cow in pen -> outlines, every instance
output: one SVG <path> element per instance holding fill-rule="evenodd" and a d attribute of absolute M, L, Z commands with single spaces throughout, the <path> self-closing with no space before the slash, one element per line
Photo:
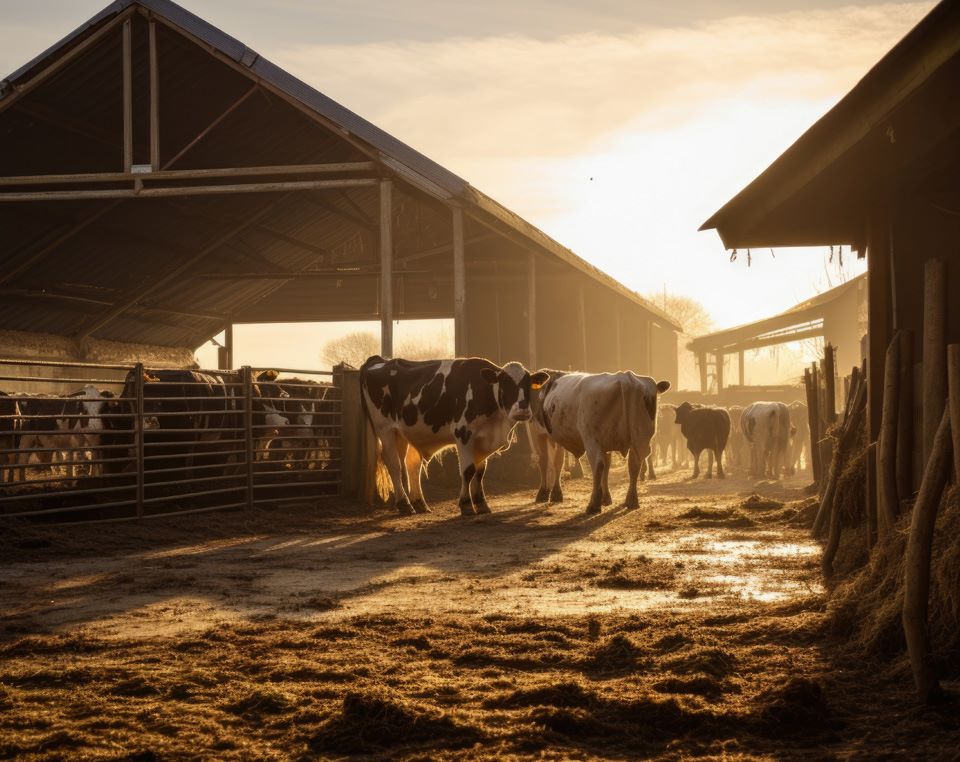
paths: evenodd
<path fill-rule="evenodd" d="M 659 381 L 627 371 L 612 374 L 557 373 L 548 378 L 540 393 L 540 401 L 536 413 L 536 425 L 547 435 L 534 438 L 547 448 L 539 454 L 541 463 L 550 463 L 549 442 L 553 443 L 579 457 L 586 453 L 592 469 L 593 489 L 587 508 L 587 513 L 598 513 L 603 505 L 611 505 L 612 501 L 607 485 L 611 452 L 619 452 L 628 458 L 629 485 L 625 501 L 626 507 L 638 507 L 637 482 L 644 462 L 650 454 L 651 440 L 656 430 L 658 395 L 670 389 L 669 381 Z M 550 495 L 552 500 L 562 500 L 561 469 L 554 465 Z M 540 497 L 546 485 L 542 483 Z"/>
<path fill-rule="evenodd" d="M 461 475 L 459 505 L 462 515 L 491 512 L 484 495 L 482 482 L 488 458 L 508 446 L 511 430 L 518 422 L 530 420 L 530 392 L 548 379 L 545 373 L 531 373 L 519 363 L 511 362 L 502 367 L 482 358 L 416 361 L 371 356 L 360 369 L 361 399 L 367 416 L 382 445 L 381 457 L 391 477 L 395 505 L 401 515 L 429 511 L 422 493 L 420 478 L 423 463 L 445 448 L 454 446 L 458 453 Z"/>

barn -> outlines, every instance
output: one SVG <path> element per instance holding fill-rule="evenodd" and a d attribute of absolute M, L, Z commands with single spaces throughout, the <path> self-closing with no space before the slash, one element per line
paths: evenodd
<path fill-rule="evenodd" d="M 168 0 L 118 0 L 0 83 L 0 226 L 3 230 L 0 317 L 1 389 L 48 395 L 69 394 L 86 383 L 135 394 L 129 379 L 190 364 L 194 349 L 225 330 L 229 341 L 221 365 L 230 369 L 232 326 L 251 323 L 380 320 L 382 354 L 392 355 L 394 322 L 407 319 L 453 318 L 457 354 L 567 369 L 614 370 L 627 367 L 676 382 L 678 326 L 669 316 L 464 180 L 268 61 L 257 52 Z M 129 464 L 139 475 L 109 486 L 120 514 L 150 515 L 143 503 L 207 509 L 210 500 L 184 504 L 179 493 L 144 495 L 142 447 Z M 275 494 L 248 473 L 227 486 L 211 465 L 204 491 L 227 496 L 223 504 L 251 503 Z M 334 443 L 350 412 L 333 391 L 324 400 L 328 423 L 321 461 L 338 485 L 341 462 Z M 239 411 L 231 433 L 253 472 L 256 436 Z M 255 418 L 257 368 L 232 380 L 249 419 Z M 16 495 L 36 511 L 59 512 L 73 502 L 36 503 L 32 496 Z M 303 380 L 335 387 L 338 380 L 312 370 L 298 371 Z M 85 506 L 103 498 L 105 485 L 90 484 Z M 189 464 L 170 465 L 199 478 L 193 452 Z M 184 398 L 202 393 L 191 386 Z"/>

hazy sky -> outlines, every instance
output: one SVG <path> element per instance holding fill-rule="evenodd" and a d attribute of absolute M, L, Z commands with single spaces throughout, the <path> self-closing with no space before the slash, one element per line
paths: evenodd
<path fill-rule="evenodd" d="M 720 327 L 745 322 L 781 310 L 829 286 L 838 273 L 825 265 L 826 251 L 754 251 L 753 266 L 730 262 L 715 232 L 696 233 L 700 224 L 771 162 L 838 99 L 933 6 L 934 2 L 850 3 L 827 0 L 676 0 L 670 3 L 633 0 L 488 0 L 482 3 L 444 0 L 270 0 L 183 0 L 183 5 L 469 181 L 641 294 L 666 288 L 701 300 Z M 106 0 L 1 0 L 0 71 L 10 72 L 104 7 Z M 853 262 L 847 272 L 862 272 L 862 263 Z"/>

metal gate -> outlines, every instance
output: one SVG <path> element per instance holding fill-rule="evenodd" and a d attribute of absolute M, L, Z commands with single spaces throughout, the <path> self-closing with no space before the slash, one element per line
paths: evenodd
<path fill-rule="evenodd" d="M 334 373 L 311 370 L 244 368 L 229 371 L 175 370 L 120 365 L 0 361 L 0 394 L 0 517 L 52 517 L 59 521 L 109 521 L 166 516 L 267 504 L 302 503 L 341 492 L 342 385 Z"/>

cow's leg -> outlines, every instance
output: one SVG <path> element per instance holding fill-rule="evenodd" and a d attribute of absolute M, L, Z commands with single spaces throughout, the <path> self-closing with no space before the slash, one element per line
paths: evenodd
<path fill-rule="evenodd" d="M 406 477 L 408 493 L 413 509 L 416 513 L 429 513 L 430 511 L 423 496 L 421 484 L 422 458 L 418 450 L 412 446 L 408 446 L 404 460 L 405 469 L 404 473 Z"/>
<path fill-rule="evenodd" d="M 467 516 L 475 515 L 475 511 L 470 493 L 470 485 L 477 470 L 474 460 L 472 449 L 464 445 L 458 443 L 457 447 L 459 464 L 461 473 L 461 488 L 458 500 L 458 504 L 462 515 Z"/>
<path fill-rule="evenodd" d="M 610 466 L 612 459 L 612 454 L 605 454 L 605 467 L 603 472 L 602 487 L 602 505 L 606 506 L 610 506 L 613 502 L 608 483 Z"/>
<path fill-rule="evenodd" d="M 627 464 L 628 462 L 628 489 L 626 495 L 624 504 L 626 508 L 631 509 L 639 508 L 637 485 L 637 480 L 641 473 L 644 460 L 631 448 L 628 453 Z"/>
<path fill-rule="evenodd" d="M 406 444 L 398 432 L 390 430 L 381 438 L 382 446 L 381 456 L 390 476 L 393 488 L 394 504 L 400 515 L 410 515 L 414 512 L 404 488 L 402 473 L 403 469 L 399 452 L 401 441 Z"/>
<path fill-rule="evenodd" d="M 649 480 L 656 480 L 657 477 L 654 465 L 654 458 L 652 454 L 645 460 L 648 464 L 649 468 Z"/>
<path fill-rule="evenodd" d="M 587 514 L 595 514 L 600 513 L 604 495 L 603 492 L 604 476 L 607 470 L 608 464 L 607 454 L 597 445 L 588 442 L 586 453 L 593 472 L 593 487 L 590 499 L 586 509 Z"/>
<path fill-rule="evenodd" d="M 584 477 L 584 473 L 580 458 L 581 457 L 573 456 L 573 462 L 570 468 L 570 478 L 575 479 L 579 479 Z"/>
<path fill-rule="evenodd" d="M 476 471 L 470 483 L 470 493 L 475 512 L 478 514 L 488 514 L 492 512 L 487 503 L 483 490 L 482 482 L 486 466 L 486 459 L 479 461 L 476 465 Z"/>
<path fill-rule="evenodd" d="M 553 459 L 549 440 L 547 436 L 543 434 L 535 434 L 531 433 L 530 439 L 537 458 L 537 463 L 540 479 L 539 488 L 535 497 L 535 503 L 543 503 L 548 501 L 549 497 L 550 469 Z"/>
<path fill-rule="evenodd" d="M 708 466 L 707 471 L 706 478 L 711 479 L 713 478 L 714 452 L 712 449 L 708 449 Z"/>
<path fill-rule="evenodd" d="M 718 447 L 715 451 L 716 455 L 717 471 L 717 479 L 725 479 L 725 474 L 723 469 L 722 460 L 724 450 Z"/>
<path fill-rule="evenodd" d="M 562 475 L 566 454 L 566 450 L 558 444 L 554 443 L 552 455 L 553 482 L 549 496 L 550 503 L 561 503 L 564 499 L 562 488 Z"/>
<path fill-rule="evenodd" d="M 693 455 L 694 459 L 694 466 L 692 476 L 691 478 L 694 479 L 698 478 L 700 474 L 699 462 L 701 453 L 701 451 L 691 451 Z"/>

